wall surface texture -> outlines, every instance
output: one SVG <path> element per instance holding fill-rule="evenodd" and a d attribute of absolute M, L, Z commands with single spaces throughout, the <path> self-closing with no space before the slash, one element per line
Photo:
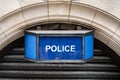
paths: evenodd
<path fill-rule="evenodd" d="M 28 28 L 33 25 L 46 23 L 50 23 L 54 22 L 54 23 L 58 22 L 65 23 L 71 23 L 88 25 L 85 27 L 89 27 L 95 30 L 95 38 L 96 38 L 108 46 L 113 50 L 120 56 L 120 13 L 120 0 L 0 0 L 0 50 L 1 50 L 10 43 L 17 39 L 18 38 L 24 35 L 24 31 L 27 27 Z"/>

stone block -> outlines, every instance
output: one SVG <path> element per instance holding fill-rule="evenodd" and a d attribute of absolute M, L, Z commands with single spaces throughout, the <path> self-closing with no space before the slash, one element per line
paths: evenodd
<path fill-rule="evenodd" d="M 23 7 L 30 5 L 36 4 L 40 4 L 45 3 L 48 1 L 46 0 L 19 0 L 20 6 Z"/>
<path fill-rule="evenodd" d="M 24 30 L 22 29 L 20 30 L 19 30 L 8 36 L 7 37 L 7 42 L 8 44 L 23 36 L 24 34 Z"/>
<path fill-rule="evenodd" d="M 95 38 L 99 40 L 105 44 L 107 44 L 108 40 L 109 42 L 110 37 L 103 33 L 103 32 L 96 30 L 95 29 L 94 36 Z"/>
<path fill-rule="evenodd" d="M 18 0 L 0 0 L 0 16 L 1 16 L 5 15 L 9 13 L 9 14 L 13 11 L 21 8 L 20 7 Z"/>
<path fill-rule="evenodd" d="M 5 34 L 1 34 L 0 37 L 0 50 L 2 50 L 7 44 L 7 42 Z"/>
<path fill-rule="evenodd" d="M 11 35 L 9 34 L 15 33 L 10 31 L 17 29 L 21 29 L 22 28 L 21 24 L 23 24 L 23 26 L 25 26 L 23 17 L 21 12 L 17 12 L 19 13 L 16 13 L 8 17 L 1 21 L 0 22 L 1 29 L 2 29 L 4 33 L 7 33 L 6 35 Z M 10 33 L 8 33 L 8 32 L 9 32 Z"/>
<path fill-rule="evenodd" d="M 31 8 L 25 8 L 27 9 L 21 8 L 23 9 L 23 13 L 24 19 L 27 25 L 28 24 L 29 24 L 33 22 L 33 23 L 36 22 L 41 21 L 43 19 L 44 21 L 44 17 L 46 19 L 47 18 L 48 20 L 48 13 L 47 4 L 43 5 L 38 5 Z"/>
<path fill-rule="evenodd" d="M 70 17 L 78 18 L 79 19 L 87 20 L 91 22 L 92 22 L 93 19 L 95 14 L 96 10 L 94 10 L 94 9 L 83 6 L 79 5 L 72 4 L 70 12 Z"/>
<path fill-rule="evenodd" d="M 107 45 L 114 51 L 118 54 L 119 57 L 120 55 L 120 43 L 117 42 L 112 39 L 111 39 Z"/>
<path fill-rule="evenodd" d="M 98 25 L 96 29 L 99 30 L 104 30 L 104 33 L 105 31 L 108 36 L 112 36 L 114 32 L 115 32 L 118 27 L 120 23 L 116 20 L 113 18 L 98 11 L 96 14 L 96 15 L 93 21 L 93 25 Z"/>
<path fill-rule="evenodd" d="M 50 2 L 49 5 L 49 20 L 51 21 L 55 20 L 53 21 L 68 21 L 69 11 L 70 6 L 70 2 L 64 3 L 65 2 L 53 3 Z"/>

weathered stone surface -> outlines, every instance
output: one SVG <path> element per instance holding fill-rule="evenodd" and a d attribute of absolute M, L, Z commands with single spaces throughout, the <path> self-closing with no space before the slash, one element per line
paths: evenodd
<path fill-rule="evenodd" d="M 100 9 L 111 14 L 120 19 L 120 14 L 119 16 L 120 12 L 120 5 L 119 7 L 120 3 L 120 0 L 108 0 L 110 1 L 106 0 L 71 0 L 74 2 L 72 3 L 85 4 L 91 6 L 95 8 Z"/>
<path fill-rule="evenodd" d="M 2 50 L 7 44 L 7 39 L 5 35 L 6 34 L 1 34 L 0 37 L 0 50 Z"/>
<path fill-rule="evenodd" d="M 13 11 L 19 9 L 20 7 L 18 0 L 0 0 L 0 17 L 5 16 L 3 15 L 9 14 Z"/>
<path fill-rule="evenodd" d="M 100 29 L 105 31 L 103 32 L 106 32 L 107 36 L 112 36 L 113 34 L 120 24 L 119 21 L 118 21 L 107 15 L 105 15 L 105 14 L 98 11 L 97 11 L 96 15 L 93 21 L 93 26 L 94 24 L 97 25 L 95 24 L 100 25 L 95 29 L 100 30 Z"/>
<path fill-rule="evenodd" d="M 97 30 L 96 29 L 94 34 L 95 38 L 101 41 L 105 44 L 107 44 L 108 40 L 109 42 L 110 37 L 109 37 L 102 32 Z"/>
<path fill-rule="evenodd" d="M 91 23 L 93 19 L 96 12 L 96 10 L 94 10 L 94 9 L 83 6 L 72 4 L 71 7 L 70 14 L 70 18 L 76 19 L 74 18 L 78 19 L 89 22 Z"/>
<path fill-rule="evenodd" d="M 48 1 L 46 0 L 19 0 L 19 3 L 21 7 L 23 7 L 35 4 L 42 3 L 46 3 Z"/>
<path fill-rule="evenodd" d="M 12 15 L 8 17 L 1 21 L 0 22 L 0 26 L 5 34 L 9 36 L 10 34 L 15 33 L 11 30 L 14 30 L 18 28 L 18 29 L 22 28 L 21 24 L 26 25 L 24 23 L 24 19 L 21 12 L 19 12 L 17 13 Z M 11 31 L 12 31 L 12 32 L 11 33 Z"/>

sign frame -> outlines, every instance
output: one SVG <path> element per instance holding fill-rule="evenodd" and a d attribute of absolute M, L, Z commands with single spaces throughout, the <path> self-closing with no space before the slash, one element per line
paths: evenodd
<path fill-rule="evenodd" d="M 71 31 L 67 30 L 25 30 L 25 36 L 27 34 L 31 34 L 35 36 L 36 36 L 36 59 L 35 60 L 27 58 L 26 56 L 25 59 L 33 62 L 48 63 L 75 63 L 75 62 L 79 63 L 83 63 L 87 61 L 89 60 L 85 60 L 85 51 L 84 53 L 85 44 L 84 46 L 85 40 L 85 36 L 91 34 L 93 35 L 94 38 L 94 36 L 93 32 L 95 31 L 91 30 L 69 30 Z M 69 37 L 69 36 L 71 37 L 75 36 L 73 37 L 82 37 L 82 48 L 83 46 L 82 51 L 82 56 L 83 58 L 79 60 L 39 60 L 39 54 L 40 56 L 39 51 L 39 37 L 40 37 L 42 36 L 46 37 L 44 36 L 49 37 L 47 36 L 53 37 L 57 37 L 55 36 L 59 37 L 57 36 L 62 37 L 64 36 Z M 82 33 L 83 32 L 85 33 Z M 94 48 L 94 45 L 93 46 Z"/>

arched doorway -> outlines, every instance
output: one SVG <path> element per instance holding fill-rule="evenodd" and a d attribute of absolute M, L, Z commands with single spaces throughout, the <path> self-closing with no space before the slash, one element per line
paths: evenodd
<path fill-rule="evenodd" d="M 49 23 L 67 23 L 67 24 L 76 24 L 76 25 L 81 25 L 88 28 L 93 29 L 95 31 L 95 38 L 96 38 L 97 47 L 102 51 L 109 54 L 107 54 L 112 56 L 114 60 L 112 61 L 119 62 L 117 64 L 119 64 L 120 63 L 120 61 L 119 61 L 120 51 L 119 50 L 120 49 L 120 36 L 119 32 L 120 32 L 120 18 L 119 18 L 119 11 L 116 10 L 116 9 L 119 9 L 119 1 L 109 0 L 109 4 L 106 4 L 108 1 L 99 0 L 34 0 L 33 2 L 32 0 L 15 0 L 14 3 L 12 1 L 8 0 L 6 2 L 3 1 L 1 1 L 1 7 L 7 8 L 6 9 L 2 9 L 2 12 L 0 7 L 0 10 L 2 14 L 0 14 L 0 50 L 2 51 L 0 53 L 2 55 L 2 52 L 4 54 L 4 51 L 5 53 L 10 53 L 7 50 L 9 46 L 8 45 L 15 47 L 16 44 L 21 44 L 19 43 L 20 41 L 19 40 L 17 41 L 18 38 L 21 38 L 22 39 L 21 37 L 24 36 L 24 30 L 37 25 L 46 24 L 46 27 Z M 119 78 L 119 68 L 113 68 L 113 67 L 116 67 L 116 65 L 113 65 L 112 66 L 107 64 L 111 64 L 109 61 L 107 62 L 100 62 L 104 68 L 102 68 L 100 67 L 101 65 L 98 64 L 99 62 L 94 62 L 94 61 L 92 63 L 96 63 L 98 66 L 97 67 L 100 67 L 99 69 L 94 67 L 95 65 L 91 65 L 92 69 L 90 67 L 89 70 L 87 71 L 87 69 L 89 66 L 86 69 L 83 70 L 86 70 L 86 72 L 83 72 L 83 74 L 80 74 L 79 69 L 81 72 L 80 68 L 77 68 L 77 67 L 84 67 L 78 64 L 74 68 L 73 65 L 70 64 L 70 66 L 68 64 L 59 64 L 56 68 L 60 68 L 61 65 L 64 67 L 61 68 L 66 67 L 65 69 L 62 69 L 62 71 L 69 68 L 71 69 L 71 68 L 78 69 L 76 71 L 78 70 L 78 72 L 74 72 L 75 70 L 73 70 L 72 72 L 75 73 L 74 77 L 76 77 L 76 73 L 78 75 L 83 75 L 82 78 L 85 78 L 86 77 L 85 75 L 86 75 L 87 72 L 87 73 L 92 75 L 92 74 L 103 76 L 106 75 L 105 79 L 109 76 L 112 79 L 114 77 Z M 47 75 L 47 72 L 45 73 L 41 71 L 39 72 L 35 72 L 34 74 L 37 74 L 37 75 L 31 76 L 33 73 L 31 73 L 31 71 L 28 71 L 27 73 L 31 73 L 29 76 L 26 75 L 26 73 L 23 72 L 26 71 L 25 69 L 31 69 L 32 70 L 32 68 L 34 69 L 33 72 L 34 72 L 35 68 L 36 70 L 42 70 L 45 67 L 45 65 L 41 64 L 42 67 L 38 68 L 40 66 L 35 64 L 32 64 L 33 66 L 36 65 L 35 67 L 26 67 L 27 65 L 31 65 L 31 64 L 23 65 L 22 63 L 22 67 L 19 67 L 20 69 L 18 69 L 20 71 L 20 73 L 18 72 L 18 75 L 16 75 L 16 77 L 20 77 L 21 75 L 23 75 L 23 77 L 29 77 L 30 75 L 31 77 L 34 77 L 38 75 L 38 77 L 45 76 L 44 78 L 53 74 L 56 74 L 57 77 L 60 74 L 59 79 L 62 75 L 66 75 L 67 72 L 54 73 L 54 71 L 51 71 L 51 73 L 48 72 L 48 75 Z M 14 74 L 17 72 L 17 65 L 20 65 L 20 64 L 16 64 L 17 63 L 17 60 L 15 60 L 15 56 L 12 56 L 12 59 L 10 57 L 7 57 L 8 60 L 8 63 L 6 62 L 4 63 L 4 59 L 3 59 L 3 62 L 1 62 L 1 69 L 3 69 L 3 70 L 1 70 L 1 76 L 5 77 L 6 75 L 7 77 L 14 76 L 15 77 Z M 91 78 L 92 80 L 93 78 L 102 78 L 102 77 L 93 76 L 91 77 L 88 75 L 87 77 Z M 16 62 L 12 67 L 11 64 L 12 61 L 14 62 Z M 68 74 L 69 76 L 72 76 L 71 73 L 68 72 Z M 98 71 L 98 74 L 95 73 L 94 71 Z M 53 67 L 57 65 L 53 65 L 49 67 Z M 13 53 L 16 53 L 16 52 L 14 52 L 16 49 L 15 50 L 13 49 Z M 103 57 L 101 54 L 98 54 L 98 55 Z M 38 29 L 40 29 L 43 28 L 43 27 L 40 28 L 39 26 Z M 111 6 L 113 3 L 115 6 Z M 66 28 L 62 27 L 62 29 L 66 29 Z M 107 61 L 102 58 L 101 58 L 102 60 Z M 23 61 L 22 62 L 24 62 L 23 58 L 21 57 Z M 72 27 L 70 28 L 74 29 L 74 27 Z M 14 44 L 15 43 L 15 45 L 10 44 L 12 43 Z M 46 69 L 50 71 L 51 69 Z M 99 69 L 104 69 L 99 71 Z M 50 28 L 50 29 L 54 29 L 54 28 Z M 19 49 L 17 53 L 19 53 Z M 99 50 L 98 51 L 97 53 L 99 53 Z M 104 46 L 107 46 L 107 47 L 104 47 Z M 21 63 L 21 61 L 18 60 Z M 8 65 L 8 66 L 5 66 L 5 65 Z M 46 66 L 49 66 L 49 65 L 46 65 Z M 66 66 L 69 66 L 69 67 L 66 67 Z M 108 68 L 108 67 L 111 67 L 111 68 Z M 112 69 L 115 69 L 115 70 L 112 70 Z M 39 74 L 42 74 L 42 75 L 39 75 Z M 100 75 L 100 74 L 103 74 L 103 75 Z M 55 27 L 56 29 L 58 28 Z M 26 64 L 27 62 L 24 63 Z M 108 74 L 105 73 L 107 72 Z M 3 4 L 4 2 L 5 4 Z M 100 5 L 99 7 L 98 5 Z M 20 45 L 18 45 L 19 47 Z M 111 48 L 112 50 L 110 50 Z M 22 53 L 24 52 L 22 51 Z M 118 56 L 118 58 L 116 56 Z M 105 63 L 104 65 L 103 63 Z M 112 64 L 114 64 L 113 62 Z M 14 65 L 16 65 L 15 67 Z M 107 67 L 105 68 L 105 66 Z M 105 70 L 105 72 L 103 70 Z M 91 74 L 91 72 L 93 73 Z M 45 75 L 43 75 L 44 73 Z M 45 76 L 46 74 L 47 76 Z M 85 76 L 85 77 L 83 77 L 83 76 Z M 113 9 L 110 8 L 113 8 Z M 16 41 L 16 42 L 13 42 Z M 99 48 L 98 45 L 99 45 Z M 10 70 L 13 69 L 13 70 Z M 93 69 L 93 72 L 92 72 Z M 44 28 L 45 29 L 45 27 Z M 78 28 L 79 29 L 79 27 Z M 90 71 L 91 70 L 91 72 Z"/>
<path fill-rule="evenodd" d="M 28 61 L 24 59 L 24 37 L 20 37 L 22 38 L 18 39 L 11 44 L 9 50 L 5 52 L 7 54 L 3 57 L 1 58 L 0 63 L 0 70 L 1 68 L 0 75 L 1 79 L 22 79 L 119 79 L 120 77 L 119 78 L 120 73 L 119 62 L 118 63 L 116 62 L 120 59 L 118 58 L 117 58 L 114 52 L 102 42 L 96 39 L 95 40 L 94 58 L 84 64 L 78 63 L 80 62 L 72 63 L 35 63 Z M 52 24 L 48 24 L 38 25 L 27 29 L 36 30 L 75 30 L 82 29 L 80 30 L 87 29 L 91 29 L 79 25 L 62 23 L 50 23 Z M 4 51 L 7 50 L 6 48 Z"/>
<path fill-rule="evenodd" d="M 110 47 L 113 51 L 115 51 L 117 55 L 120 55 L 119 48 L 120 50 L 120 46 L 119 31 L 120 30 L 119 28 L 120 22 L 119 24 L 119 19 L 116 17 L 107 12 L 106 11 L 94 6 L 81 3 L 78 1 L 65 0 L 61 1 L 52 0 L 48 1 L 42 1 L 40 0 L 40 3 L 39 1 L 31 2 L 28 4 L 24 3 L 24 1 L 20 3 L 20 6 L 14 9 L 10 10 L 11 11 L 7 13 L 9 14 L 3 14 L 5 15 L 1 16 L 0 25 L 0 46 L 0 50 L 1 50 L 6 46 L 15 40 L 23 36 L 24 32 L 25 29 L 29 28 L 34 25 L 40 24 L 57 23 L 71 23 L 85 25 L 83 26 L 88 25 L 85 27 L 89 27 L 95 30 L 95 37 L 106 45 Z M 8 6 L 7 8 L 9 8 Z"/>

